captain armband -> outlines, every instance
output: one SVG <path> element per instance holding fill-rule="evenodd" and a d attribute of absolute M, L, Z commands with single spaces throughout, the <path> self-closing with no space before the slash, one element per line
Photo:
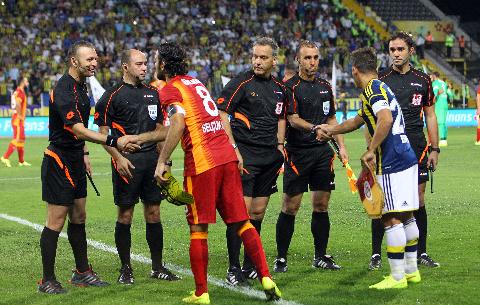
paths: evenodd
<path fill-rule="evenodd" d="M 175 104 L 170 104 L 172 105 L 167 106 L 166 110 L 168 118 L 171 118 L 174 114 L 179 113 L 184 115 L 185 117 L 186 113 L 183 107 L 179 105 Z"/>

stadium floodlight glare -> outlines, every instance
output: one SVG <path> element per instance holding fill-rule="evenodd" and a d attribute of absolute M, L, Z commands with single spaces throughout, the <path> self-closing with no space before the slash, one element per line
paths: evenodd
<path fill-rule="evenodd" d="M 216 23 L 216 21 L 214 20 L 212 20 L 212 24 L 215 25 Z"/>
<path fill-rule="evenodd" d="M 138 21 L 136 19 L 134 20 L 133 21 L 133 25 L 137 25 Z"/>

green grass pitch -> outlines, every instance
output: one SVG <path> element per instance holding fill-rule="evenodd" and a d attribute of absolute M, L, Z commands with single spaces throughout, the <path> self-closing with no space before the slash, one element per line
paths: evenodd
<path fill-rule="evenodd" d="M 383 270 L 375 272 L 366 271 L 370 255 L 370 222 L 363 212 L 359 199 L 349 191 L 345 173 L 336 160 L 336 189 L 333 193 L 330 205 L 331 230 L 328 251 L 343 268 L 336 273 L 311 268 L 313 245 L 310 229 L 311 208 L 308 194 L 304 196 L 303 205 L 297 217 L 295 231 L 289 253 L 289 272 L 273 275 L 286 300 L 302 304 L 480 304 L 480 227 L 479 220 L 480 176 L 478 172 L 480 148 L 473 145 L 475 128 L 449 128 L 449 147 L 442 148 L 439 167 L 434 176 L 434 195 L 428 185 L 426 197 L 429 225 L 428 249 L 430 255 L 441 263 L 441 267 L 436 269 L 421 268 L 422 282 L 407 289 L 394 291 L 371 291 L 367 286 L 378 281 L 389 272 L 385 254 Z M 0 273 L 2 280 L 0 287 L 0 304 L 181 304 L 181 298 L 194 288 L 193 278 L 185 274 L 182 281 L 172 283 L 148 278 L 151 266 L 140 262 L 132 262 L 137 283 L 129 288 L 116 283 L 120 263 L 116 255 L 89 247 L 89 258 L 95 270 L 112 285 L 106 288 L 79 288 L 70 286 L 67 281 L 74 266 L 73 256 L 67 239 L 59 238 L 56 268 L 57 277 L 69 291 L 66 295 L 56 296 L 44 295 L 36 292 L 36 282 L 41 276 L 41 262 L 39 244 L 39 233 L 32 228 L 0 217 Z M 34 165 L 30 168 L 18 168 L 16 152 L 11 158 L 14 165 L 11 169 L 0 166 L 0 213 L 21 218 L 43 226 L 45 219 L 45 205 L 41 200 L 40 166 L 47 138 L 28 138 L 25 148 L 27 161 Z M 88 144 L 94 172 L 94 180 L 103 196 L 97 198 L 90 185 L 87 207 L 87 237 L 114 247 L 114 228 L 117 210 L 113 206 L 109 158 L 99 145 Z M 164 257 L 166 262 L 189 269 L 189 236 L 183 208 L 163 202 L 161 210 L 165 233 Z M 227 267 L 227 253 L 225 239 L 225 227 L 219 218 L 219 224 L 210 227 L 209 242 L 210 259 L 208 275 L 223 281 Z M 270 267 L 276 254 L 275 239 L 275 225 L 281 202 L 281 193 L 272 195 L 261 234 Z M 211 284 L 209 288 L 212 304 L 264 304 L 259 298 Z M 132 252 L 148 257 L 149 253 L 145 237 L 145 226 L 141 205 L 138 205 L 132 228 Z M 359 157 L 366 146 L 361 131 L 345 136 L 351 164 L 358 175 L 359 169 Z M 183 154 L 177 149 L 174 158 L 174 175 L 180 179 Z M 9 139 L 0 139 L 0 149 L 6 149 Z M 261 286 L 255 282 L 254 289 L 259 290 Z M 282 190 L 281 176 L 277 183 Z"/>

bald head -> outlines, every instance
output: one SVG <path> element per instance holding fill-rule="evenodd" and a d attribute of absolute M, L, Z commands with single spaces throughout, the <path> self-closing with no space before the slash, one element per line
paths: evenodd
<path fill-rule="evenodd" d="M 121 61 L 122 66 L 123 70 L 123 77 L 125 82 L 131 84 L 136 85 L 142 82 L 145 78 L 147 70 L 147 58 L 144 52 L 134 49 L 130 49 L 122 52 Z"/>

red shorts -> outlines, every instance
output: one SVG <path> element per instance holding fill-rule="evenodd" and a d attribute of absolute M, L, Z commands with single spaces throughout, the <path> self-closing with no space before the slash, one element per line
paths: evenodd
<path fill-rule="evenodd" d="M 187 206 L 187 220 L 189 225 L 196 224 L 207 224 L 216 222 L 216 211 L 217 209 L 224 222 L 228 224 L 243 221 L 249 219 L 243 196 L 243 192 L 241 180 L 236 161 L 221 165 L 195 176 L 186 176 L 184 182 L 184 187 L 189 193 L 193 194 L 194 199 L 194 203 Z"/>
<path fill-rule="evenodd" d="M 25 126 L 24 121 L 22 121 L 18 120 L 20 119 L 12 118 L 11 123 L 13 131 L 13 139 L 17 141 L 25 141 Z"/>

